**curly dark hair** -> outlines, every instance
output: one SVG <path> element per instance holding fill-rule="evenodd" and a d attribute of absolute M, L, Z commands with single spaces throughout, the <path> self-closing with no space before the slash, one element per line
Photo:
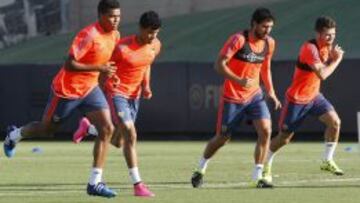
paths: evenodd
<path fill-rule="evenodd" d="M 139 25 L 143 28 L 149 28 L 149 27 L 154 30 L 159 29 L 161 26 L 161 20 L 158 14 L 154 11 L 148 11 L 144 13 L 141 16 L 139 21 Z"/>
<path fill-rule="evenodd" d="M 99 16 L 101 14 L 105 14 L 109 11 L 108 10 L 112 9 L 116 9 L 120 8 L 120 3 L 116 0 L 100 0 L 99 4 L 98 2 L 98 6 L 97 8 Z"/>

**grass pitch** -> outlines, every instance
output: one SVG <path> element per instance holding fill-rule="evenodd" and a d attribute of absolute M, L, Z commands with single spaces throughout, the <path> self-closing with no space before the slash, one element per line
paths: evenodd
<path fill-rule="evenodd" d="M 253 156 L 254 142 L 232 142 L 220 150 L 209 164 L 203 188 L 194 190 L 189 183 L 190 177 L 206 144 L 205 142 L 139 142 L 138 147 L 140 159 L 140 171 L 143 179 L 156 194 L 156 197 L 151 199 L 134 197 L 126 166 L 121 151 L 111 147 L 105 171 L 105 181 L 120 194 L 116 198 L 108 199 L 87 196 L 85 190 L 92 160 L 92 142 L 84 142 L 78 145 L 67 142 L 23 142 L 19 144 L 16 156 L 9 160 L 0 152 L 0 202 L 9 203 L 41 202 L 67 203 L 88 202 L 131 202 L 182 203 L 245 202 L 293 203 L 315 202 L 319 203 L 358 202 L 360 198 L 360 155 L 356 143 L 341 143 L 338 147 L 336 155 L 337 164 L 346 172 L 344 176 L 337 177 L 319 170 L 321 156 L 323 152 L 323 143 L 294 143 L 287 146 L 279 153 L 275 159 L 273 168 L 275 189 L 255 189 L 248 186 L 253 166 Z M 42 150 L 35 152 L 31 151 L 37 146 Z"/>

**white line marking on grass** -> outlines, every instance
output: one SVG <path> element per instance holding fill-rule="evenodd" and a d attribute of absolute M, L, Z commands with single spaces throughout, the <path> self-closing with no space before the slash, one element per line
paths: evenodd
<path fill-rule="evenodd" d="M 83 193 L 81 194 L 86 194 L 86 193 L 85 189 L 84 191 L 47 191 L 41 190 L 43 191 L 38 191 L 30 190 L 32 191 L 12 192 L 6 191 L 6 193 L 1 193 L 0 191 L 0 198 L 1 196 L 5 197 L 22 196 L 43 196 L 54 195 L 61 194 L 65 196 L 65 194 L 73 193 L 74 194 L 78 194 Z M 25 188 L 24 190 L 26 190 Z"/>
<path fill-rule="evenodd" d="M 9 190 L 15 187 L 10 187 L 6 188 L 0 188 L 0 197 L 33 196 L 63 195 L 67 195 L 69 194 L 76 195 L 80 194 L 85 195 L 85 191 L 79 190 L 65 190 L 67 191 L 62 190 L 58 191 L 47 191 L 46 188 L 50 189 L 54 189 L 56 187 L 41 187 L 42 190 L 38 191 L 31 190 L 35 187 L 23 187 L 23 190 L 18 192 L 10 192 Z M 359 183 L 360 177 L 356 177 L 352 178 L 316 179 L 312 179 L 289 181 L 275 181 L 275 190 L 277 186 L 303 186 L 307 186 L 303 184 L 309 184 L 316 183 L 317 186 L 320 183 L 334 183 L 355 182 Z M 209 183 L 205 183 L 203 186 L 204 189 L 222 189 L 238 187 L 250 187 L 249 182 L 226 182 L 220 183 L 213 182 Z M 192 189 L 190 183 L 187 184 L 183 183 L 180 184 L 149 184 L 149 188 L 150 187 L 156 190 L 157 189 Z M 119 195 L 129 193 L 128 189 L 131 187 L 122 186 L 121 188 L 115 187 L 115 190 L 120 191 Z M 5 189 L 5 192 L 1 192 L 1 189 Z"/>
<path fill-rule="evenodd" d="M 290 185 L 295 186 L 304 186 L 304 184 L 309 183 L 317 183 L 342 182 L 356 182 L 360 181 L 360 178 L 344 178 L 338 179 L 313 179 L 309 180 L 309 179 L 305 180 L 285 181 L 274 181 L 275 187 L 278 186 L 286 186 Z M 216 183 L 214 182 L 208 183 L 204 182 L 203 188 L 222 188 L 243 187 L 250 187 L 250 182 L 232 182 Z M 172 188 L 183 189 L 192 188 L 192 187 L 189 182 L 189 184 L 160 184 L 162 185 L 153 184 L 149 185 L 150 187 L 157 188 Z"/>
<path fill-rule="evenodd" d="M 288 181 L 281 181 L 279 185 L 290 185 L 294 184 L 309 183 L 316 183 L 323 182 L 321 183 L 338 182 L 355 182 L 360 181 L 360 178 L 337 178 L 335 179 L 324 179 L 316 180 L 312 179 L 310 180 L 306 180 Z"/>

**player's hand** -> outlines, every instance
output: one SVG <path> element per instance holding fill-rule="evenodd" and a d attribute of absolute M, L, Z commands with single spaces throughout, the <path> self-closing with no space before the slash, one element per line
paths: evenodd
<path fill-rule="evenodd" d="M 255 86 L 257 86 L 259 82 L 259 81 L 254 79 L 248 78 L 243 78 L 239 80 L 238 83 L 242 86 L 248 88 Z"/>
<path fill-rule="evenodd" d="M 109 77 L 113 76 L 116 72 L 117 68 L 117 66 L 116 66 L 114 61 L 110 61 L 108 62 L 104 65 L 101 65 L 100 68 L 100 72 L 105 73 Z"/>
<path fill-rule="evenodd" d="M 275 94 L 269 94 L 269 98 L 274 102 L 274 106 L 275 110 L 280 109 L 282 108 L 282 104 L 281 103 Z"/>
<path fill-rule="evenodd" d="M 143 88 L 142 94 L 144 99 L 151 99 L 152 97 L 152 92 L 150 87 L 147 87 Z"/>
<path fill-rule="evenodd" d="M 332 49 L 331 53 L 331 57 L 332 56 L 334 60 L 342 60 L 344 52 L 344 50 L 338 45 L 337 45 Z"/>

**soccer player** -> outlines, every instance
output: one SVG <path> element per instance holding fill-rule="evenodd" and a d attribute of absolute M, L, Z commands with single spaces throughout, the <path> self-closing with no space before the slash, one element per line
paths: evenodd
<path fill-rule="evenodd" d="M 333 44 L 336 36 L 336 23 L 331 17 L 323 16 L 317 19 L 315 24 L 316 38 L 305 42 L 301 47 L 299 56 L 297 60 L 295 71 L 291 85 L 287 90 L 286 95 L 286 99 L 279 122 L 279 134 L 272 139 L 264 172 L 264 176 L 268 181 L 272 181 L 271 168 L 275 153 L 282 147 L 289 143 L 295 132 L 300 126 L 304 119 L 309 115 L 317 117 L 327 127 L 324 133 L 325 141 L 325 151 L 322 163 L 320 167 L 321 170 L 328 171 L 336 175 L 343 175 L 344 173 L 336 164 L 333 159 L 334 152 L 339 139 L 340 125 L 340 119 L 332 104 L 320 93 L 320 85 L 322 80 L 326 80 L 336 69 L 339 65 L 343 58 L 344 50 L 339 46 Z"/>
<path fill-rule="evenodd" d="M 275 47 L 275 41 L 269 35 L 274 24 L 274 17 L 268 9 L 264 8 L 257 8 L 252 16 L 250 29 L 239 32 L 231 36 L 225 44 L 221 51 L 215 64 L 215 69 L 226 78 L 223 85 L 223 94 L 219 106 L 216 135 L 209 141 L 201 158 L 198 167 L 192 176 L 191 181 L 193 187 L 200 187 L 203 182 L 203 178 L 209 161 L 218 150 L 229 141 L 233 132 L 243 119 L 251 120 L 256 130 L 258 137 L 254 155 L 255 161 L 255 165 L 252 177 L 252 186 L 260 188 L 273 187 L 262 178 L 263 166 L 270 141 L 271 131 L 271 122 L 270 113 L 264 98 L 264 95 L 259 83 L 260 77 L 265 86 L 267 94 L 274 103 L 276 109 L 282 107 L 274 91 L 270 67 L 271 67 L 271 60 Z"/>
<path fill-rule="evenodd" d="M 32 122 L 19 128 L 13 126 L 8 128 L 7 136 L 4 142 L 4 152 L 7 157 L 13 157 L 15 153 L 15 147 L 21 139 L 39 136 L 48 136 L 54 133 L 60 125 L 65 120 L 77 109 L 83 112 L 95 126 L 99 134 L 98 138 L 95 142 L 93 155 L 94 157 L 93 166 L 86 192 L 90 195 L 101 196 L 110 198 L 116 196 L 116 193 L 107 187 L 102 181 L 102 174 L 109 145 L 114 129 L 111 119 L 110 111 L 105 97 L 98 85 L 99 72 L 111 75 L 115 73 L 116 67 L 113 62 L 109 61 L 115 46 L 116 42 L 119 38 L 118 26 L 120 21 L 120 3 L 116 0 L 101 0 L 98 4 L 98 21 L 82 29 L 76 36 L 70 48 L 69 55 L 66 61 L 53 80 L 49 100 L 42 119 L 40 122 Z"/>
<path fill-rule="evenodd" d="M 150 84 L 151 66 L 155 58 L 160 53 L 161 44 L 157 36 L 160 30 L 161 25 L 161 21 L 157 13 L 153 11 L 148 11 L 141 15 L 139 23 L 139 34 L 122 38 L 117 44 L 112 57 L 112 61 L 116 62 L 117 70 L 116 75 L 120 82 L 114 81 L 111 77 L 105 81 L 104 90 L 108 100 L 111 110 L 113 121 L 116 127 L 115 133 L 112 140 L 112 144 L 117 147 L 123 146 L 123 152 L 128 167 L 131 180 L 134 185 L 134 196 L 150 197 L 155 196 L 142 181 L 139 173 L 136 147 L 137 139 L 137 134 L 135 126 L 136 119 L 139 108 L 141 94 L 144 99 L 151 99 L 152 93 Z M 78 129 L 74 135 L 74 142 L 77 143 L 88 133 L 90 122 L 83 118 Z M 97 134 L 95 130 L 94 134 Z"/>

